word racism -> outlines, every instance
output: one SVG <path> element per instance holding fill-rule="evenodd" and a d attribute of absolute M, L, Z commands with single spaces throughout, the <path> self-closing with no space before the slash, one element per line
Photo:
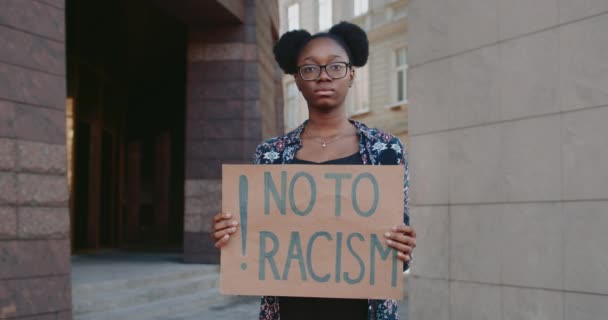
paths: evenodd
<path fill-rule="evenodd" d="M 396 175 L 397 166 L 385 166 L 384 170 L 373 170 L 368 166 L 305 166 L 300 165 L 270 166 L 247 166 L 225 165 L 223 179 L 223 211 L 238 213 L 240 229 L 226 248 L 222 250 L 222 291 L 226 293 L 245 294 L 269 294 L 286 295 L 285 288 L 290 286 L 288 294 L 298 296 L 344 296 L 374 294 L 368 290 L 377 286 L 380 292 L 388 288 L 391 293 L 401 287 L 402 267 L 395 250 L 387 246 L 383 234 L 401 221 L 403 200 L 402 191 L 402 176 Z M 358 287 L 360 291 L 348 292 Z M 233 274 L 230 278 L 223 276 Z M 234 284 L 236 277 L 240 280 Z"/>
<path fill-rule="evenodd" d="M 335 278 L 328 273 L 322 276 L 317 275 L 313 270 L 312 253 L 314 243 L 318 238 L 322 237 L 330 241 L 334 240 L 329 232 L 323 231 L 314 232 L 310 237 L 306 246 L 306 258 L 303 257 L 302 243 L 299 232 L 292 232 L 290 237 L 289 246 L 283 274 L 280 277 L 275 260 L 275 256 L 279 249 L 279 241 L 277 237 L 274 233 L 267 231 L 260 232 L 259 269 L 259 280 L 266 280 L 266 260 L 271 268 L 274 280 L 287 280 L 290 270 L 292 259 L 298 263 L 300 271 L 300 276 L 302 281 L 307 281 L 307 271 L 314 281 L 321 283 L 329 281 L 331 279 L 337 283 L 341 282 L 342 250 L 343 232 L 336 232 L 335 249 L 336 247 Z M 370 236 L 371 243 L 369 272 L 370 272 L 369 282 L 372 286 L 375 282 L 375 258 L 377 253 L 382 260 L 387 260 L 391 251 L 393 252 L 392 259 L 391 286 L 397 287 L 397 261 L 396 252 L 387 247 L 385 249 L 375 233 Z M 359 271 L 357 276 L 352 278 L 348 272 L 343 273 L 344 281 L 350 284 L 355 284 L 361 282 L 366 271 L 366 266 L 360 255 L 353 249 L 352 242 L 355 238 L 360 241 L 366 241 L 365 237 L 360 233 L 350 233 L 346 240 L 346 245 L 350 254 L 356 259 L 359 265 Z M 271 251 L 267 247 L 268 238 L 273 242 Z"/>

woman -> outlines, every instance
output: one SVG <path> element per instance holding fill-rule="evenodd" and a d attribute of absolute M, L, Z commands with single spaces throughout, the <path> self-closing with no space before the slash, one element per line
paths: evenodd
<path fill-rule="evenodd" d="M 299 90 L 307 101 L 310 118 L 292 132 L 267 140 L 258 146 L 255 153 L 255 164 L 327 164 L 402 165 L 404 169 L 404 224 L 395 226 L 385 234 L 387 244 L 398 251 L 397 257 L 408 267 L 412 250 L 416 246 L 414 230 L 409 225 L 407 159 L 401 141 L 392 135 L 380 130 L 369 128 L 363 124 L 347 118 L 345 99 L 354 80 L 357 67 L 365 66 L 369 52 L 367 36 L 363 30 L 354 24 L 342 22 L 330 28 L 329 33 L 320 33 L 313 36 L 305 30 L 298 30 L 285 33 L 274 47 L 275 58 L 282 69 L 288 74 L 292 74 Z M 392 300 L 339 299 L 286 297 L 263 297 L 260 313 L 260 319 L 361 319 L 389 320 L 397 318 L 397 303 Z M 238 223 L 229 213 L 218 213 L 214 218 L 213 236 L 218 248 L 223 247 L 237 230 Z"/>

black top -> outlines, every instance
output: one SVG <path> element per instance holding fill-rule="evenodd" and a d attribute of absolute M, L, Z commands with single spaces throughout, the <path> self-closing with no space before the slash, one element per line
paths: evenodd
<path fill-rule="evenodd" d="M 329 319 L 334 320 L 336 319 L 363 320 L 367 319 L 368 299 L 348 299 L 293 297 L 280 297 L 280 316 L 281 320 L 320 320 Z M 333 164 L 352 165 L 363 164 L 360 154 L 358 152 L 350 156 L 318 163 L 310 161 L 294 158 L 291 164 Z"/>
<path fill-rule="evenodd" d="M 335 159 L 330 160 L 319 163 L 311 161 L 299 159 L 296 156 L 291 163 L 292 164 L 331 164 L 354 165 L 363 164 L 363 162 L 361 156 L 359 152 L 356 153 L 346 157 Z"/>

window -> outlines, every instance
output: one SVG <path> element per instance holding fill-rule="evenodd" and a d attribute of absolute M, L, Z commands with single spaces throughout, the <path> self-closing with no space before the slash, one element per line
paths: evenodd
<path fill-rule="evenodd" d="M 395 102 L 403 102 L 407 101 L 407 80 L 407 72 L 406 51 L 405 47 L 401 47 L 395 51 L 395 86 Z"/>
<path fill-rule="evenodd" d="M 300 18 L 299 13 L 299 4 L 295 3 L 297 4 L 290 5 L 288 8 L 288 31 L 293 30 L 299 29 L 299 22 Z"/>
<path fill-rule="evenodd" d="M 287 84 L 287 94 L 286 105 L 287 109 L 285 113 L 287 115 L 286 126 L 289 129 L 294 128 L 298 125 L 299 121 L 299 115 L 298 94 L 298 90 L 295 82 L 291 82 Z"/>
<path fill-rule="evenodd" d="M 368 11 L 368 5 L 369 1 L 367 0 L 354 0 L 354 16 L 358 16 L 364 14 Z"/>
<path fill-rule="evenodd" d="M 369 90 L 370 85 L 369 80 L 369 70 L 368 65 L 362 66 L 364 67 L 357 68 L 355 75 L 355 79 L 351 93 L 351 98 L 349 102 L 350 110 L 350 114 L 353 115 L 361 113 L 368 111 L 370 107 Z"/>
<path fill-rule="evenodd" d="M 330 0 L 319 0 L 318 5 L 319 3 L 319 30 L 325 30 L 330 28 L 332 24 L 332 1 Z"/>

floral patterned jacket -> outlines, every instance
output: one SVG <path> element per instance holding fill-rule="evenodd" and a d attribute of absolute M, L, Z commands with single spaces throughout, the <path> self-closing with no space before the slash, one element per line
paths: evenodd
<path fill-rule="evenodd" d="M 377 129 L 372 129 L 362 123 L 352 120 L 348 120 L 356 127 L 359 138 L 359 151 L 364 165 L 379 165 L 383 164 L 398 165 L 404 165 L 404 223 L 409 226 L 408 189 L 409 185 L 408 164 L 406 153 L 402 143 L 397 137 Z M 266 140 L 255 149 L 254 164 L 286 164 L 292 162 L 297 151 L 302 147 L 301 134 L 308 121 L 306 121 L 296 129 L 283 135 Z M 368 320 L 390 320 L 397 319 L 397 302 L 393 300 L 384 300 L 368 299 Z M 280 297 L 264 296 L 261 300 L 259 320 L 280 320 Z M 409 263 L 404 267 L 409 269 Z"/>

